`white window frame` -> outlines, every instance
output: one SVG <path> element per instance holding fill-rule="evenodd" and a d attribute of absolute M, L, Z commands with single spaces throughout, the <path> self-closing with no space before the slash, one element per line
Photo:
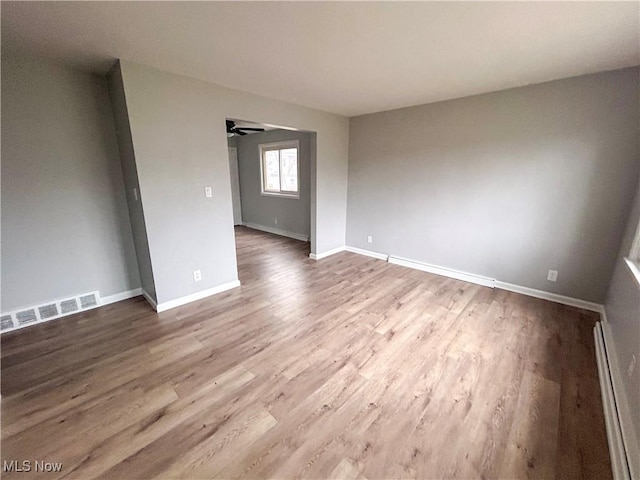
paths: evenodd
<path fill-rule="evenodd" d="M 635 238 L 630 251 L 629 258 L 637 263 L 640 263 L 640 221 L 637 229 Z"/>
<path fill-rule="evenodd" d="M 632 244 L 630 251 L 629 256 L 625 258 L 626 263 L 634 277 L 640 286 L 640 221 L 636 231 L 636 235 Z"/>
<path fill-rule="evenodd" d="M 301 180 L 300 169 L 300 155 L 299 140 L 289 140 L 291 141 L 286 141 L 262 144 L 258 144 L 259 150 L 260 174 L 260 179 L 261 195 L 265 196 L 295 199 L 299 199 L 300 197 Z M 265 190 L 265 177 L 264 175 L 265 163 L 264 151 L 290 149 L 294 147 L 297 151 L 297 182 L 298 188 L 297 192 L 280 190 L 279 192 Z"/>

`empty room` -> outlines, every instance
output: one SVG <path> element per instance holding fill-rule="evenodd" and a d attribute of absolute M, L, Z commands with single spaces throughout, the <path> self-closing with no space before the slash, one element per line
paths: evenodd
<path fill-rule="evenodd" d="M 85 479 L 640 479 L 640 2 L 615 2 L 39 2 L 1 1 L 1 115 L 0 452 L 3 478 Z"/>

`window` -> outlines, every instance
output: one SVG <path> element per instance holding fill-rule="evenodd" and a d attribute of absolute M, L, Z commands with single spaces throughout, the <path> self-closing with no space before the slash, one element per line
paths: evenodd
<path fill-rule="evenodd" d="M 283 142 L 259 145 L 261 164 L 261 193 L 264 195 L 279 196 L 291 198 L 299 198 L 299 141 L 290 141 L 288 142 Z"/>

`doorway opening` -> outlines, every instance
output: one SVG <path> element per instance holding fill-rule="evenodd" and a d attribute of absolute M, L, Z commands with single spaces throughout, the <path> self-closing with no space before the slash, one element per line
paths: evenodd
<path fill-rule="evenodd" d="M 292 128 L 237 119 L 227 118 L 226 123 L 235 236 L 239 278 L 243 284 L 250 279 L 243 277 L 248 263 L 252 264 L 251 271 L 255 273 L 255 262 L 260 262 L 266 268 L 258 270 L 272 273 L 292 263 L 307 260 L 315 231 L 313 223 L 315 202 L 315 187 L 312 181 L 315 177 L 316 143 L 315 133 Z"/>

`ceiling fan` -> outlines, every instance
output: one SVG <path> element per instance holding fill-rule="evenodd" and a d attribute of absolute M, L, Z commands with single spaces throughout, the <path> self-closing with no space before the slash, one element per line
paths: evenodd
<path fill-rule="evenodd" d="M 228 134 L 236 134 L 242 136 L 247 135 L 247 131 L 256 132 L 260 132 L 265 131 L 264 128 L 237 127 L 235 122 L 232 120 L 226 120 L 226 129 Z"/>

